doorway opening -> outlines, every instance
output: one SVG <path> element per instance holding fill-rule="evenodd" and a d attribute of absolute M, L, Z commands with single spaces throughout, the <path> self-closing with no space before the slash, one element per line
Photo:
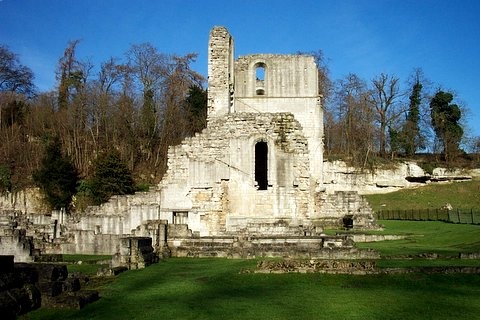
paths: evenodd
<path fill-rule="evenodd" d="M 266 142 L 261 141 L 256 143 L 255 148 L 255 180 L 258 185 L 258 190 L 267 190 L 268 184 L 268 146 Z"/>

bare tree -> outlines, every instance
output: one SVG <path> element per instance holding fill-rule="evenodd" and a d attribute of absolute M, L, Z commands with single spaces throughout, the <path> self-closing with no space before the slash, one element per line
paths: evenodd
<path fill-rule="evenodd" d="M 21 64 L 18 55 L 12 52 L 5 45 L 0 45 L 0 92 L 13 92 L 25 95 L 30 97 L 35 91 L 35 87 L 33 83 L 34 76 L 31 69 Z"/>
<path fill-rule="evenodd" d="M 373 148 L 374 140 L 374 128 L 372 107 L 369 98 L 370 93 L 367 88 L 366 83 L 355 74 L 350 74 L 343 79 L 337 81 L 334 99 L 334 104 L 335 108 L 331 108 L 329 115 L 331 124 L 329 127 L 330 132 L 326 131 L 328 147 L 332 153 L 342 157 L 353 165 L 358 166 L 365 166 L 366 161 L 370 156 Z"/>
<path fill-rule="evenodd" d="M 373 87 L 371 91 L 370 98 L 376 114 L 376 120 L 379 125 L 379 151 L 381 155 L 386 155 L 387 137 L 387 129 L 389 125 L 398 118 L 401 112 L 398 110 L 401 96 L 400 92 L 399 81 L 397 77 L 382 73 L 377 77 L 372 80 Z"/>

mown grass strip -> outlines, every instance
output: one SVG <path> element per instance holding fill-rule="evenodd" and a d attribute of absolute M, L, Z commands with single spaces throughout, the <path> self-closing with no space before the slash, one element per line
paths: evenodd
<path fill-rule="evenodd" d="M 393 234 L 406 235 L 405 239 L 400 240 L 364 243 L 357 243 L 358 248 L 370 248 L 379 251 L 383 257 L 409 255 L 416 255 L 424 253 L 436 253 L 440 255 L 451 257 L 457 257 L 460 252 L 480 252 L 480 225 L 456 224 L 434 221 L 409 221 L 381 220 L 377 222 L 386 228 L 381 233 L 388 234 Z"/>

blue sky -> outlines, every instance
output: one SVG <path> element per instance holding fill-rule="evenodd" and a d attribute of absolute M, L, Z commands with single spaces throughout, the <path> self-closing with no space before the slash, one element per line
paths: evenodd
<path fill-rule="evenodd" d="M 480 1 L 476 0 L 317 0 L 237 1 L 165 0 L 159 1 L 128 0 L 0 0 L 0 43 L 5 44 L 14 52 L 19 54 L 22 62 L 33 70 L 36 76 L 36 84 L 41 91 L 55 88 L 55 68 L 69 40 L 82 39 L 76 52 L 79 58 L 88 59 L 97 67 L 112 56 L 122 58 L 131 45 L 150 41 L 160 52 L 182 54 L 196 52 L 199 56 L 193 68 L 206 76 L 208 34 L 213 25 L 225 25 L 234 37 L 236 56 L 253 53 L 291 53 L 321 49 L 327 59 L 332 78 L 339 79 L 352 72 L 368 81 L 382 72 L 398 76 L 404 84 L 414 69 L 420 67 L 437 88 L 456 91 L 459 101 L 470 110 L 469 118 L 470 135 L 480 136 L 480 27 Z"/>

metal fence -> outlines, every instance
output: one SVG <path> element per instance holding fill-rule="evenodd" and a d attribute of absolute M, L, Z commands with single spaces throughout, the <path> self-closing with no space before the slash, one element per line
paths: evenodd
<path fill-rule="evenodd" d="M 442 221 L 454 223 L 471 224 L 480 224 L 480 209 L 456 209 L 452 210 L 438 209 L 412 209 L 410 210 L 382 210 L 375 213 L 377 219 L 382 220 L 401 220 L 424 221 Z"/>

